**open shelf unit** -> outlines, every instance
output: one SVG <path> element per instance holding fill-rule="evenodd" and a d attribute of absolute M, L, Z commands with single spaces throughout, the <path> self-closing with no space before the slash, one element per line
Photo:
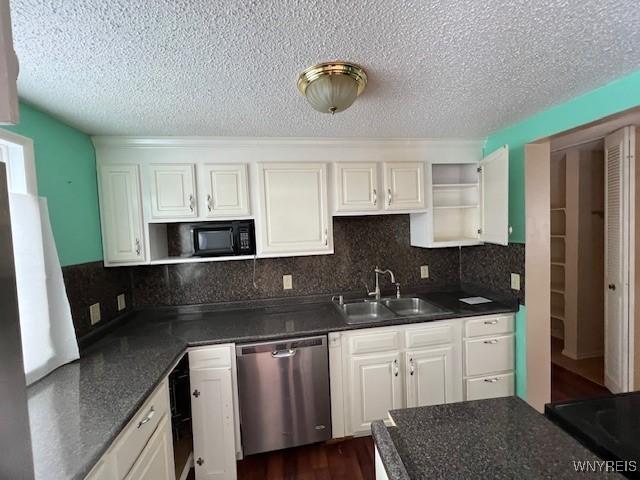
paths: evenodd
<path fill-rule="evenodd" d="M 434 236 L 434 242 L 443 243 L 463 242 L 473 244 L 478 242 L 480 223 L 480 189 L 478 165 L 474 164 L 433 164 L 431 169 Z"/>
<path fill-rule="evenodd" d="M 551 205 L 550 212 L 550 238 L 551 272 L 550 293 L 551 303 L 550 307 L 551 319 L 551 335 L 558 338 L 564 339 L 564 334 L 566 315 L 565 281 L 567 252 L 566 236 L 567 232 L 566 225 L 566 157 L 552 158 L 551 167 L 551 187 L 550 196 Z"/>

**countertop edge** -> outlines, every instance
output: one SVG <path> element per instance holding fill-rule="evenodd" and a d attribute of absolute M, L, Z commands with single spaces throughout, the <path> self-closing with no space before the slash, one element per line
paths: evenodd
<path fill-rule="evenodd" d="M 402 461 L 402 460 L 388 431 L 386 426 L 382 420 L 378 420 L 371 423 L 371 430 L 374 441 L 389 480 L 411 480 Z"/>

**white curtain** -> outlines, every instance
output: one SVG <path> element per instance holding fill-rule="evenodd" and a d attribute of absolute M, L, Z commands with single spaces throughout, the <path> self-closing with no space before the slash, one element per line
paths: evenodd
<path fill-rule="evenodd" d="M 79 358 L 78 347 L 72 320 L 70 308 L 64 285 L 62 272 L 50 224 L 46 199 L 30 195 L 11 193 L 10 198 L 11 219 L 23 355 L 27 384 L 31 384 L 46 375 L 59 366 Z"/>

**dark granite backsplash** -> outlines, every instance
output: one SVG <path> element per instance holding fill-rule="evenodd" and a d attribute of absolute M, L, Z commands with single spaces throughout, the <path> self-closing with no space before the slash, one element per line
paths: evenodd
<path fill-rule="evenodd" d="M 416 248 L 409 245 L 409 215 L 385 215 L 360 217 L 337 217 L 333 219 L 335 255 L 328 255 L 259 259 L 255 263 L 255 287 L 253 282 L 254 264 L 252 260 L 146 266 L 105 268 L 101 261 L 64 267 L 63 272 L 77 335 L 82 336 L 93 330 L 89 317 L 89 306 L 98 301 L 101 305 L 102 321 L 95 327 L 102 326 L 123 312 L 117 312 L 117 295 L 125 292 L 127 308 L 161 305 L 181 305 L 355 291 L 365 292 L 364 282 L 373 290 L 374 284 L 373 267 L 391 268 L 404 290 L 425 287 L 432 289 L 443 288 L 460 283 L 492 291 L 524 302 L 524 244 L 511 244 L 507 247 L 491 245 L 461 248 L 429 249 Z M 510 272 L 521 273 L 521 289 L 518 293 L 510 289 Z M 169 243 L 177 246 L 182 231 L 178 227 L 169 229 Z M 286 274 L 293 274 L 293 290 L 283 290 L 281 277 Z M 420 279 L 420 265 L 429 265 L 430 279 Z M 383 287 L 392 288 L 386 276 L 380 280 Z"/>
<path fill-rule="evenodd" d="M 104 325 L 115 317 L 124 313 L 132 307 L 130 268 L 105 268 L 102 261 L 81 264 L 62 267 L 62 269 L 67 295 L 70 303 L 73 320 L 77 337 L 81 337 L 93 329 Z M 101 321 L 94 326 L 90 323 L 89 306 L 97 302 L 101 305 Z M 125 301 L 127 308 L 123 311 L 117 312 L 117 295 L 125 293 Z"/>
<path fill-rule="evenodd" d="M 176 305 L 330 293 L 359 290 L 365 293 L 364 282 L 368 283 L 370 290 L 374 287 L 373 267 L 390 268 L 403 288 L 427 286 L 434 287 L 456 284 L 459 279 L 459 254 L 457 248 L 427 250 L 409 246 L 409 215 L 386 215 L 365 217 L 333 218 L 335 255 L 328 255 L 259 259 L 255 263 L 255 287 L 253 281 L 254 261 L 231 261 L 136 267 L 131 269 L 134 306 L 157 305 Z M 283 290 L 281 277 L 286 274 L 293 274 L 293 290 Z M 420 265 L 429 264 L 430 279 L 420 280 Z M 389 278 L 382 278 L 382 286 L 389 286 Z M 170 244 L 179 242 L 170 240 Z"/>
<path fill-rule="evenodd" d="M 525 245 L 512 243 L 506 246 L 487 244 L 479 246 L 465 247 L 461 249 L 460 259 L 461 263 L 461 283 L 471 286 L 476 286 L 481 289 L 487 289 L 493 292 L 513 298 L 517 298 L 520 303 L 524 305 L 525 293 Z M 520 273 L 520 290 L 516 291 L 511 289 L 511 273 Z"/>

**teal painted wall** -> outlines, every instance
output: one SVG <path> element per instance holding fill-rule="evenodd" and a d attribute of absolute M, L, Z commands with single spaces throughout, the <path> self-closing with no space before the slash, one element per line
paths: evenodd
<path fill-rule="evenodd" d="M 510 242 L 525 243 L 525 210 L 524 147 L 527 143 L 574 128 L 599 119 L 640 105 L 640 70 L 590 92 L 530 117 L 512 126 L 506 128 L 489 136 L 485 144 L 485 152 L 488 153 L 507 143 L 510 149 L 509 218 L 513 231 L 510 237 Z M 526 309 L 522 308 L 517 317 L 517 394 L 526 398 L 526 339 L 525 335 Z"/>
<path fill-rule="evenodd" d="M 34 145 L 37 180 L 39 195 L 47 198 L 53 232 L 62 266 L 102 260 L 102 250 L 98 203 L 95 151 L 89 136 L 65 124 L 45 113 L 21 102 L 20 107 L 20 122 L 17 126 L 3 127 L 13 132 L 32 139 Z"/>

